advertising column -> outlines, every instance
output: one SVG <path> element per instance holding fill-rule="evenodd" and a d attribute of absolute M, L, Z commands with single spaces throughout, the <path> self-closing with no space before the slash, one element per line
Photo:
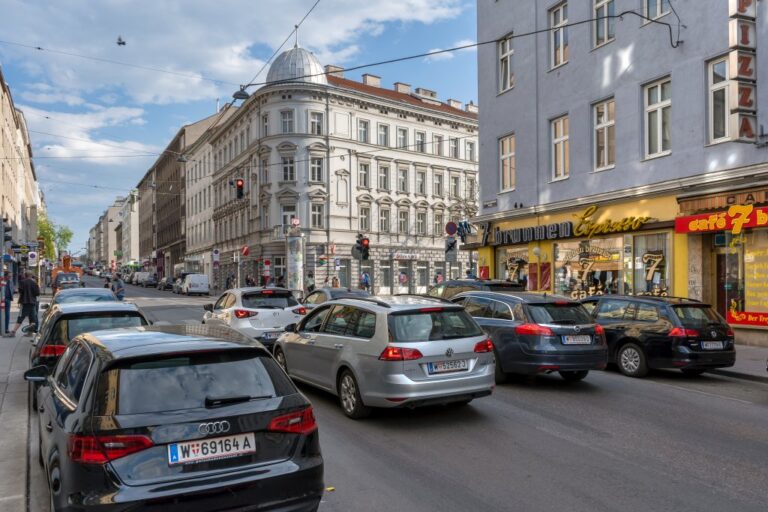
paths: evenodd
<path fill-rule="evenodd" d="M 286 268 L 286 287 L 291 290 L 297 291 L 303 295 L 304 287 L 304 238 L 298 229 L 291 229 L 286 239 L 286 253 L 287 257 Z"/>

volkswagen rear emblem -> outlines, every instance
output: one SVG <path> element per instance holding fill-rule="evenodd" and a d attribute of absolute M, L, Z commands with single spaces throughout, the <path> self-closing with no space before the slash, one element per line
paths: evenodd
<path fill-rule="evenodd" d="M 712 338 L 716 338 L 717 336 L 717 331 L 713 331 L 715 330 L 711 331 L 711 334 Z"/>
<path fill-rule="evenodd" d="M 446 356 L 451 358 L 454 352 L 452 348 L 448 348 L 445 353 Z"/>
<path fill-rule="evenodd" d="M 580 332 L 581 328 L 581 327 L 577 325 L 578 326 L 574 326 L 574 332 L 578 334 Z"/>

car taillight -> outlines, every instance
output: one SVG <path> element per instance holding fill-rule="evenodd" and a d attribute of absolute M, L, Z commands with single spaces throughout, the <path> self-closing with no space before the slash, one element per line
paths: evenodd
<path fill-rule="evenodd" d="M 305 307 L 301 306 L 303 307 L 299 307 L 292 310 L 293 312 L 294 313 L 300 315 L 306 315 L 307 311 Z"/>
<path fill-rule="evenodd" d="M 438 307 L 429 307 L 427 308 L 421 308 L 420 307 L 419 312 L 424 313 L 438 312 L 442 312 L 444 308 Z"/>
<path fill-rule="evenodd" d="M 65 345 L 57 344 L 47 344 L 42 347 L 40 351 L 40 357 L 59 357 L 65 352 L 67 347 Z"/>
<path fill-rule="evenodd" d="M 669 337 L 699 337 L 700 335 L 699 331 L 694 329 L 690 329 L 675 327 L 668 334 Z"/>
<path fill-rule="evenodd" d="M 416 349 L 405 348 L 393 346 L 387 346 L 379 356 L 379 360 L 386 361 L 398 361 L 417 360 L 423 357 L 422 353 Z"/>
<path fill-rule="evenodd" d="M 605 333 L 604 329 L 601 325 L 597 324 L 595 326 L 595 334 L 598 335 L 604 335 Z"/>
<path fill-rule="evenodd" d="M 734 337 L 735 335 L 734 331 L 730 328 L 728 328 L 726 333 L 727 337 Z"/>
<path fill-rule="evenodd" d="M 154 446 L 152 440 L 145 436 L 141 435 L 96 436 L 78 435 L 71 435 L 68 440 L 68 453 L 71 460 L 75 462 L 87 464 L 103 464 Z"/>
<path fill-rule="evenodd" d="M 539 324 L 521 324 L 515 328 L 515 333 L 519 335 L 549 336 L 553 336 L 554 334 L 550 328 L 538 325 Z"/>
<path fill-rule="evenodd" d="M 258 312 L 248 311 L 249 310 L 236 309 L 234 312 L 235 317 L 239 319 L 246 318 L 259 315 L 258 314 Z"/>
<path fill-rule="evenodd" d="M 277 432 L 303 434 L 308 434 L 317 429 L 317 425 L 312 408 L 311 406 L 303 410 L 279 416 L 272 419 L 269 424 L 267 430 L 271 432 Z"/>
<path fill-rule="evenodd" d="M 494 346 L 492 341 L 490 338 L 479 342 L 475 345 L 474 350 L 475 353 L 482 353 L 493 352 Z"/>

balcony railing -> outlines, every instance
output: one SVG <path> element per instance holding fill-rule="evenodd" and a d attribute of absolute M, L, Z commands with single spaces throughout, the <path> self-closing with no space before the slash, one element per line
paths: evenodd
<path fill-rule="evenodd" d="M 286 225 L 280 224 L 282 225 L 277 225 L 273 227 L 271 239 L 273 241 L 280 241 L 285 240 L 288 232 L 291 227 L 290 225 Z"/>

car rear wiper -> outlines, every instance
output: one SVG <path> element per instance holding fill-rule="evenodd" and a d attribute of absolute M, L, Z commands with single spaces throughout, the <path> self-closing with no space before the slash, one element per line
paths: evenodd
<path fill-rule="evenodd" d="M 558 320 L 552 321 L 552 324 L 559 325 L 575 325 L 577 322 L 573 320 L 569 320 L 565 319 L 566 320 Z"/>
<path fill-rule="evenodd" d="M 254 309 L 284 309 L 280 307 L 272 305 L 257 305 L 252 308 Z"/>
<path fill-rule="evenodd" d="M 274 398 L 274 395 L 251 396 L 249 395 L 235 395 L 237 396 L 219 397 L 206 396 L 205 401 L 205 407 L 210 408 L 245 402 L 253 400 L 258 400 Z"/>

